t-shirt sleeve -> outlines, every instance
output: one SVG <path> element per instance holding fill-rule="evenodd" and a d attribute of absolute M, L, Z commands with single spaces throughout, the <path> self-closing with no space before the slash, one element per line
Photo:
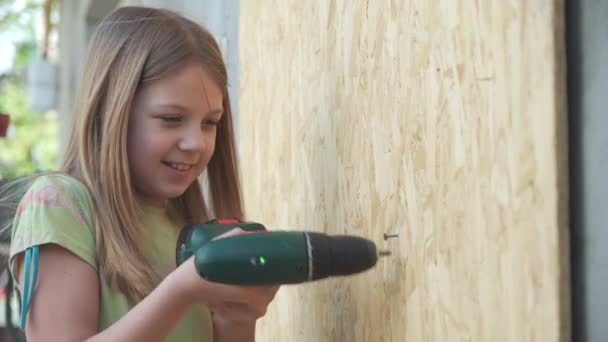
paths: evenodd
<path fill-rule="evenodd" d="M 46 244 L 56 244 L 68 250 L 92 266 L 97 270 L 94 217 L 93 205 L 86 187 L 71 177 L 60 175 L 45 175 L 35 180 L 20 202 L 13 222 L 9 263 L 11 273 L 16 283 L 18 279 L 18 271 L 15 261 L 15 257 L 30 247 Z"/>

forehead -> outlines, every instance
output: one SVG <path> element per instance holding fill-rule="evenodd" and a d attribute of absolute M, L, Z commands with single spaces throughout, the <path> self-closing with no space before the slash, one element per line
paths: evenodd
<path fill-rule="evenodd" d="M 201 66 L 197 64 L 188 64 L 180 68 L 157 80 L 151 81 L 143 84 L 136 94 L 135 98 L 134 109 L 152 109 L 155 107 L 166 105 L 167 103 L 176 104 L 195 112 L 206 112 L 210 110 L 222 109 L 223 92 L 218 83 L 211 77 L 210 73 Z"/>

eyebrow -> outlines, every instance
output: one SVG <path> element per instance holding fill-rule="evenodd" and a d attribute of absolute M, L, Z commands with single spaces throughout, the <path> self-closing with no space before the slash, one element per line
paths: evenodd
<path fill-rule="evenodd" d="M 183 112 L 188 112 L 187 108 L 179 104 L 173 103 L 162 103 L 155 106 L 158 108 L 170 109 L 177 110 Z M 206 114 L 209 115 L 220 115 L 224 113 L 224 110 L 221 108 L 210 109 Z"/>

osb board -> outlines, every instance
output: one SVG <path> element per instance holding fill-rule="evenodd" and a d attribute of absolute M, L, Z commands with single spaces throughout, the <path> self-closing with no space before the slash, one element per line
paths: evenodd
<path fill-rule="evenodd" d="M 246 207 L 250 219 L 263 222 L 273 229 L 308 230 L 359 235 L 376 241 L 379 247 L 393 251 L 393 256 L 381 260 L 375 269 L 358 276 L 282 288 L 257 328 L 259 341 L 556 341 L 569 339 L 567 236 L 565 111 L 562 2 L 558 0 L 463 1 L 318 1 L 241 1 L 240 38 L 240 150 Z M 399 239 L 383 240 L 383 233 L 400 233 Z"/>

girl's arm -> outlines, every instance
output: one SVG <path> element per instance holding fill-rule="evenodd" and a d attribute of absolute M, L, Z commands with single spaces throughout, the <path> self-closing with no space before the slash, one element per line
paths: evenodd
<path fill-rule="evenodd" d="M 98 333 L 98 315 L 101 297 L 98 273 L 92 266 L 62 247 L 52 244 L 40 245 L 38 279 L 32 299 L 26 327 L 26 336 L 29 341 L 44 341 L 53 335 L 55 341 L 163 341 L 191 304 L 204 303 L 215 313 L 214 326 L 217 330 L 218 341 L 253 341 L 255 336 L 255 320 L 264 315 L 268 305 L 273 299 L 279 287 L 246 287 L 226 285 L 203 280 L 197 272 L 192 257 L 172 272 L 145 298 L 119 320 L 103 331 Z M 20 284 L 23 283 L 23 258 L 20 254 L 16 260 L 18 264 Z M 236 229 L 228 234 L 240 234 L 242 230 Z"/>
<path fill-rule="evenodd" d="M 55 341 L 163 341 L 191 303 L 183 296 L 176 295 L 175 288 L 172 284 L 174 277 L 169 276 L 148 296 L 132 309 L 122 318 L 107 329 L 98 334 L 98 318 L 100 298 L 99 276 L 95 269 L 67 250 L 56 245 L 47 244 L 40 247 L 38 282 L 32 300 L 26 326 L 26 336 L 28 341 L 48 341 L 49 335 Z M 16 261 L 19 265 L 20 283 L 23 284 L 23 259 L 20 255 Z"/>
<path fill-rule="evenodd" d="M 192 303 L 205 303 L 223 319 L 215 321 L 218 341 L 253 341 L 255 336 L 255 320 L 265 314 L 268 303 L 273 299 L 278 287 L 259 288 L 231 286 L 204 281 L 195 270 L 193 257 L 185 262 L 168 276 L 145 298 L 120 319 L 102 332 L 98 332 L 98 320 L 100 293 L 99 276 L 96 270 L 80 258 L 58 245 L 48 244 L 40 247 L 38 279 L 32 299 L 26 327 L 26 337 L 29 342 L 47 341 L 49 336 L 53 336 L 53 341 L 163 341 Z M 20 283 L 23 283 L 23 259 L 20 254 L 16 260 L 18 264 Z"/>

